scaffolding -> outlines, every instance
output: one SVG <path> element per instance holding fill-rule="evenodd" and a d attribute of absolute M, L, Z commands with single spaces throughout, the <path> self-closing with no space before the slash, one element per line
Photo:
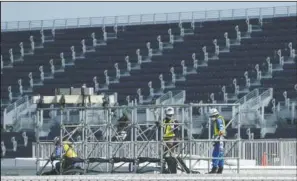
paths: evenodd
<path fill-rule="evenodd" d="M 174 159 L 178 169 L 187 173 L 199 173 L 197 166 L 202 161 L 207 161 L 209 171 L 212 158 L 211 154 L 213 143 L 219 139 L 211 137 L 211 126 L 207 126 L 209 130 L 208 139 L 194 139 L 192 132 L 193 126 L 193 109 L 208 108 L 232 107 L 232 112 L 237 112 L 237 114 L 232 114 L 232 118 L 225 127 L 235 124 L 239 135 L 240 131 L 241 113 L 239 104 L 192 104 L 170 105 L 137 105 L 133 104 L 128 106 L 92 107 L 50 108 L 38 108 L 38 118 L 36 124 L 36 165 L 37 173 L 41 173 L 45 166 L 41 162 L 45 160 L 54 149 L 54 144 L 40 142 L 38 134 L 43 120 L 43 111 L 50 110 L 60 111 L 61 120 L 60 125 L 60 140 L 71 142 L 78 153 L 78 156 L 82 159 L 81 168 L 84 174 L 91 173 L 145 173 L 149 172 L 164 173 L 166 162 L 168 165 L 168 158 Z M 162 121 L 165 117 L 164 110 L 169 106 L 175 108 L 175 116 L 180 134 L 179 139 L 174 141 L 174 149 L 168 148 L 168 144 L 172 143 L 172 141 L 163 141 L 163 131 L 165 126 Z M 235 139 L 224 140 L 225 146 L 225 160 L 232 159 L 237 161 L 236 168 L 238 174 L 240 170 L 240 154 L 241 156 L 240 136 Z M 63 119 L 64 113 L 72 110 L 80 110 L 82 117 L 80 123 L 73 125 L 64 124 Z M 104 113 L 96 123 L 89 124 L 87 117 L 89 111 L 99 111 Z M 140 116 L 139 114 L 145 113 L 153 110 L 155 117 L 149 116 L 150 120 L 145 116 Z M 239 153 L 234 157 L 228 157 L 228 153 L 235 150 Z M 209 118 L 208 125 L 212 124 Z"/>

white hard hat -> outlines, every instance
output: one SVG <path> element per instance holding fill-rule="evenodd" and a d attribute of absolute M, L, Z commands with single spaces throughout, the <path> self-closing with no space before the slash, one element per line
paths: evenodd
<path fill-rule="evenodd" d="M 215 116 L 219 114 L 218 110 L 215 108 L 211 108 L 213 109 L 210 109 L 209 113 L 210 117 L 213 116 Z"/>
<path fill-rule="evenodd" d="M 168 107 L 167 109 L 166 107 L 165 114 L 168 115 L 173 115 L 174 113 L 174 109 L 172 107 Z"/>

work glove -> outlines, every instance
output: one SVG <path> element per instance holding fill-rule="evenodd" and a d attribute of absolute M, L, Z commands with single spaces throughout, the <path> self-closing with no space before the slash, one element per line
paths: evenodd
<path fill-rule="evenodd" d="M 160 124 L 157 120 L 155 123 L 156 127 L 160 127 Z"/>
<path fill-rule="evenodd" d="M 224 135 L 224 131 L 219 131 L 219 135 L 221 136 Z"/>
<path fill-rule="evenodd" d="M 53 161 L 54 161 L 56 157 L 53 155 L 51 155 L 50 160 Z"/>

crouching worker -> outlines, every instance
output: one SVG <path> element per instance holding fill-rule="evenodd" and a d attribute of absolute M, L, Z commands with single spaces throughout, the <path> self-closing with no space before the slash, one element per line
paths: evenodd
<path fill-rule="evenodd" d="M 212 174 L 216 173 L 220 174 L 223 172 L 224 164 L 224 145 L 223 141 L 225 134 L 225 121 L 222 115 L 221 117 L 217 109 L 211 109 L 210 112 L 210 117 L 212 121 L 214 130 L 214 138 L 218 140 L 214 143 L 214 147 L 212 155 L 213 159 L 212 160 L 212 170 L 208 173 Z"/>
<path fill-rule="evenodd" d="M 51 156 L 51 161 L 55 160 L 60 158 L 62 153 L 64 153 L 63 156 L 62 170 L 68 169 L 74 166 L 76 162 L 81 162 L 81 160 L 82 159 L 78 158 L 77 154 L 72 147 L 73 146 L 69 143 L 65 142 L 61 143 L 59 137 L 55 137 L 54 140 L 55 147 L 55 151 L 54 155 Z M 60 162 L 57 162 L 55 166 L 56 170 L 56 171 L 60 172 L 61 164 Z"/>

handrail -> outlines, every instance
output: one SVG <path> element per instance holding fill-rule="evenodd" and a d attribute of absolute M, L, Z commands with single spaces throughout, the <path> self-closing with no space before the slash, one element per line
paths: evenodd
<path fill-rule="evenodd" d="M 44 29 L 65 29 L 69 28 L 92 27 L 112 26 L 117 25 L 130 25 L 153 24 L 168 23 L 181 22 L 204 21 L 224 20 L 237 19 L 243 19 L 248 17 L 253 18 L 265 18 L 283 16 L 296 16 L 296 6 L 279 6 L 275 7 L 251 8 L 239 9 L 217 10 L 201 11 L 187 12 L 165 13 L 134 15 L 115 16 L 99 17 L 77 18 L 42 20 L 25 21 L 21 21 L 1 22 L 1 32 L 15 31 L 39 30 Z"/>
<path fill-rule="evenodd" d="M 22 97 L 13 103 L 9 105 L 5 108 L 5 112 L 8 113 L 17 107 L 25 102 L 29 101 L 28 100 L 28 96 L 26 95 Z"/>
<path fill-rule="evenodd" d="M 250 100 L 251 99 L 255 97 L 259 96 L 259 90 L 257 89 L 255 89 L 253 90 L 241 98 L 234 103 L 236 103 L 243 104 Z"/>
<path fill-rule="evenodd" d="M 267 100 L 267 98 L 272 99 L 273 97 L 273 90 L 274 89 L 270 88 L 268 89 L 260 94 L 260 95 L 253 99 L 252 99 L 246 103 L 246 106 L 250 108 L 256 109 L 262 105 L 264 100 Z"/>
<path fill-rule="evenodd" d="M 163 102 L 167 100 L 172 98 L 172 91 L 168 91 L 168 92 L 164 94 L 157 99 L 156 98 L 155 104 L 158 105 L 163 104 Z"/>
<path fill-rule="evenodd" d="M 181 104 L 185 102 L 186 95 L 186 91 L 184 90 L 182 90 L 182 91 L 178 93 L 172 97 L 172 104 L 177 104 L 175 103 Z"/>
<path fill-rule="evenodd" d="M 239 113 L 240 110 L 243 109 L 249 108 L 250 102 L 256 100 L 254 99 L 258 100 L 259 94 L 259 89 L 255 89 L 253 90 L 235 102 L 235 104 L 240 104 L 239 109 L 232 109 L 232 115 L 234 116 L 238 113 Z"/>
<path fill-rule="evenodd" d="M 29 96 L 25 95 L 13 103 L 9 105 L 4 109 L 3 113 L 3 117 L 4 125 L 9 124 L 13 124 L 14 121 L 18 119 L 20 113 L 29 108 L 32 102 L 32 99 L 29 98 Z"/>

